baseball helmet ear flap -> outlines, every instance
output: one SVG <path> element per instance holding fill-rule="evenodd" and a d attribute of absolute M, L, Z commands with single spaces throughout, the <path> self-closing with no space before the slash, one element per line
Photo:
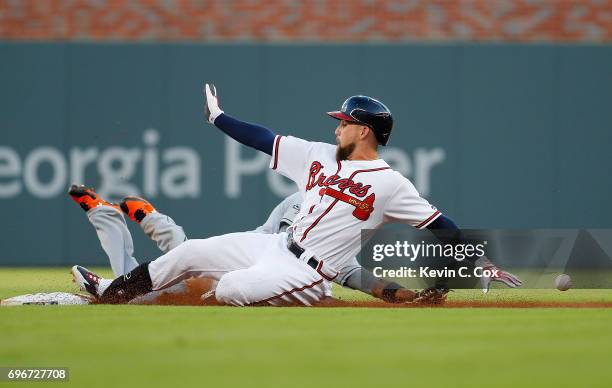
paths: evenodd
<path fill-rule="evenodd" d="M 358 119 L 358 121 L 365 124 L 372 129 L 379 144 L 385 146 L 388 142 L 392 130 L 393 120 L 390 112 L 382 112 L 374 114 L 357 109 L 352 112 L 352 116 Z"/>
<path fill-rule="evenodd" d="M 360 95 L 356 95 L 348 98 L 343 104 L 340 111 L 327 112 L 329 115 L 337 119 L 356 122 L 366 125 L 372 129 L 379 144 L 385 146 L 388 142 L 393 126 L 393 120 L 390 110 L 381 102 L 371 97 Z"/>

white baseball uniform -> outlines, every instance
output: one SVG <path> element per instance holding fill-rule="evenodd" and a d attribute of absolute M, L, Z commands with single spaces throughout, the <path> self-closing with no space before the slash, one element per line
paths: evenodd
<path fill-rule="evenodd" d="M 138 262 L 133 256 L 134 251 L 133 242 L 123 214 L 115 208 L 107 206 L 100 206 L 90 210 L 87 214 L 88 218 L 98 234 L 101 246 L 107 255 L 115 277 L 123 275 L 138 266 Z M 188 240 L 182 227 L 176 224 L 172 218 L 160 212 L 147 214 L 139 225 L 145 234 L 155 242 L 163 254 Z M 251 232 L 258 233 L 278 233 L 286 227 L 292 224 L 295 217 L 299 212 L 302 196 L 300 192 L 296 192 L 283 200 L 273 209 L 265 223 Z M 346 280 L 361 267 L 355 258 L 345 267 L 340 269 L 340 273 L 334 281 L 341 285 L 345 284 Z M 184 283 L 180 283 L 169 289 L 164 289 L 163 293 L 185 293 L 187 288 Z M 162 291 L 151 293 L 138 299 L 149 301 L 155 299 Z"/>
<path fill-rule="evenodd" d="M 435 220 L 441 213 L 420 196 L 411 182 L 393 169 L 382 159 L 372 160 L 336 161 L 336 146 L 324 143 L 309 142 L 298 138 L 277 136 L 270 166 L 296 183 L 304 196 L 304 201 L 292 227 L 295 240 L 333 267 L 341 268 L 357 254 L 360 248 L 360 230 L 365 229 L 376 229 L 388 222 L 397 222 L 406 223 L 420 229 L 425 227 Z"/>
<path fill-rule="evenodd" d="M 236 233 L 199 240 L 189 240 L 149 264 L 149 272 L 154 290 L 168 287 L 186 278 L 195 276 L 212 278 L 219 281 L 215 293 L 217 300 L 231 305 L 264 304 L 279 305 L 296 302 L 309 305 L 331 295 L 328 280 L 334 280 L 339 269 L 351 262 L 360 248 L 360 229 L 376 229 L 386 222 L 403 222 L 419 228 L 424 228 L 441 214 L 420 196 L 409 180 L 393 170 L 382 160 L 335 161 L 336 147 L 330 144 L 310 142 L 293 137 L 276 136 L 270 167 L 294 181 L 304 197 L 301 209 L 292 227 L 294 241 L 305 250 L 299 259 L 289 250 L 287 234 Z M 314 268 L 307 264 L 311 258 L 316 258 L 318 265 Z"/>
<path fill-rule="evenodd" d="M 254 230 L 254 232 L 269 233 L 277 233 L 284 231 L 283 226 L 290 227 L 293 223 L 300 211 L 303 200 L 303 194 L 299 191 L 287 197 L 273 209 L 265 223 Z M 339 275 L 333 281 L 343 286 L 349 277 L 362 268 L 357 259 L 354 257 L 342 267 L 338 268 Z"/>

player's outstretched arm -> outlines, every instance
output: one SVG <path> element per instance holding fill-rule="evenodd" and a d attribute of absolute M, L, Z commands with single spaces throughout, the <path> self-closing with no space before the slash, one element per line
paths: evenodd
<path fill-rule="evenodd" d="M 375 297 L 389 303 L 406 303 L 429 304 L 437 304 L 441 303 L 446 299 L 447 289 L 438 289 L 432 288 L 421 291 L 412 291 L 405 288 L 398 284 L 377 278 L 369 271 L 363 268 L 361 268 L 352 272 L 346 279 L 342 285 L 346 287 L 360 291 Z"/>
<path fill-rule="evenodd" d="M 481 287 L 484 293 L 488 293 L 491 283 L 494 281 L 500 282 L 511 288 L 521 287 L 522 281 L 517 276 L 500 269 L 487 258 L 483 256 L 473 261 L 474 265 L 490 270 L 491 273 L 496 273 L 496 276 L 486 277 L 484 276 L 480 278 Z M 434 234 L 434 235 L 444 243 L 457 244 L 465 243 L 465 239 L 461 231 L 451 219 L 441 214 L 439 217 L 426 227 Z"/>
<path fill-rule="evenodd" d="M 380 279 L 374 276 L 373 273 L 361 267 L 361 268 L 355 270 L 346 278 L 342 284 L 342 286 L 363 292 L 367 294 L 383 300 L 387 302 L 396 303 L 410 302 L 415 297 L 413 292 L 402 288 L 402 287 Z M 397 291 L 401 289 L 409 292 L 406 293 L 403 291 Z M 386 288 L 390 285 L 393 290 Z M 399 294 L 397 299 L 395 296 Z"/>
<path fill-rule="evenodd" d="M 218 96 L 215 85 L 205 84 L 204 92 L 205 96 L 205 116 L 208 122 L 209 122 L 240 143 L 268 154 L 272 155 L 274 141 L 276 134 L 271 130 L 262 126 L 241 121 L 226 114 L 220 109 Z"/>

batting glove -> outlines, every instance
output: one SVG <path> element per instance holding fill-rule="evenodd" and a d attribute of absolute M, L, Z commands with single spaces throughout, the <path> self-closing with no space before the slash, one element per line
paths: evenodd
<path fill-rule="evenodd" d="M 522 281 L 516 276 L 508 272 L 503 271 L 496 266 L 486 257 L 482 257 L 477 259 L 475 263 L 477 267 L 482 267 L 483 271 L 488 270 L 491 274 L 491 276 L 482 276 L 480 279 L 481 284 L 483 293 L 488 293 L 491 283 L 494 281 L 500 282 L 511 288 L 516 288 L 522 286 Z"/>
<path fill-rule="evenodd" d="M 204 91 L 206 99 L 205 100 L 205 116 L 206 120 L 213 124 L 215 120 L 220 114 L 224 113 L 220 108 L 216 88 L 213 84 L 209 85 L 208 82 L 205 86 Z"/>

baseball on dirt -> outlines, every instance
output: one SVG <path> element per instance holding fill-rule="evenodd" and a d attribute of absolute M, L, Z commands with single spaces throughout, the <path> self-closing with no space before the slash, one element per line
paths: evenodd
<path fill-rule="evenodd" d="M 570 275 L 565 274 L 561 274 L 556 277 L 555 282 L 555 286 L 558 290 L 563 291 L 565 291 L 569 289 L 573 286 Z"/>

